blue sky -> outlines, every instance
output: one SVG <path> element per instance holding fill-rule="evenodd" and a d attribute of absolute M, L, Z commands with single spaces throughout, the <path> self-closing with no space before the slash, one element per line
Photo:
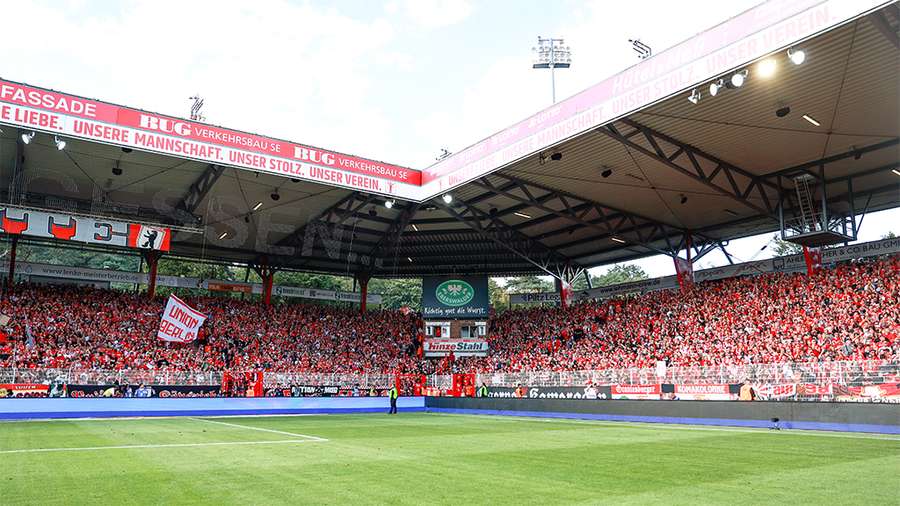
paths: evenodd
<path fill-rule="evenodd" d="M 637 37 L 659 51 L 719 23 L 755 5 L 759 0 L 633 1 L 432 0 L 257 1 L 121 1 L 56 0 L 34 2 L 19 0 L 5 7 L 14 23 L 4 23 L 4 50 L 0 57 L 0 77 L 169 114 L 187 116 L 192 93 L 204 95 L 208 122 L 274 136 L 418 168 L 429 165 L 442 147 L 454 152 L 550 104 L 550 78 L 546 71 L 531 70 L 531 49 L 538 35 L 566 38 L 573 51 L 573 68 L 557 72 L 557 97 L 564 98 L 638 62 L 627 40 Z M 861 232 L 864 239 L 878 238 L 900 221 L 897 211 L 867 217 Z M 742 241 L 733 247 L 735 256 L 748 260 L 769 238 Z M 640 262 L 651 275 L 671 274 L 674 269 L 667 258 Z M 725 257 L 710 255 L 702 263 L 721 264 Z"/>

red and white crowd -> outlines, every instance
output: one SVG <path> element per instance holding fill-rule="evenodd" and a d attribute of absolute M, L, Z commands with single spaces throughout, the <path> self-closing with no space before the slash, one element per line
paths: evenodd
<path fill-rule="evenodd" d="M 661 360 L 672 366 L 880 359 L 900 359 L 900 258 L 892 257 L 876 261 L 844 264 L 811 275 L 775 273 L 703 283 L 684 291 L 662 291 L 607 301 L 581 303 L 567 308 L 516 309 L 503 312 L 490 320 L 488 356 L 435 361 L 417 355 L 423 322 L 416 315 L 387 310 L 371 311 L 362 316 L 356 309 L 312 304 L 282 304 L 269 307 L 228 297 L 190 297 L 189 303 L 210 316 L 195 343 L 173 345 L 154 338 L 165 301 L 138 294 L 75 287 L 18 285 L 0 301 L 0 312 L 12 317 L 0 341 L 0 368 L 131 369 L 190 371 L 249 370 L 343 373 L 383 372 L 428 373 L 436 371 L 475 372 L 543 370 L 586 370 L 651 367 Z"/>

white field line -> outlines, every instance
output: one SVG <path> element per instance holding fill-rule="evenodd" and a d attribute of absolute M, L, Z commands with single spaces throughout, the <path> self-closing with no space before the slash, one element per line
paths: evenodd
<path fill-rule="evenodd" d="M 289 432 L 244 425 L 200 418 L 188 417 L 188 419 L 196 421 L 233 427 L 278 434 L 304 438 L 311 441 L 325 442 L 329 440 L 315 436 L 314 436 Z"/>
<path fill-rule="evenodd" d="M 603 426 L 618 426 L 656 430 L 677 430 L 731 432 L 762 434 L 777 434 L 858 439 L 871 439 L 895 441 L 900 441 L 900 437 L 879 434 L 815 431 L 794 429 L 774 430 L 763 428 L 713 427 L 690 425 L 678 425 L 649 422 L 638 422 L 591 420 L 587 420 L 547 417 L 549 418 L 508 415 L 468 414 L 452 413 L 430 412 L 431 415 L 471 417 L 481 417 L 501 421 L 526 421 L 552 423 Z"/>
<path fill-rule="evenodd" d="M 61 422 L 102 421 L 109 421 L 113 420 L 117 421 L 140 420 L 158 420 L 192 418 L 181 415 L 174 415 L 172 416 L 144 416 L 122 417 L 83 417 L 61 418 L 36 418 L 14 419 L 0 419 L 0 424 L 7 423 Z M 204 416 L 204 419 L 215 418 L 245 418 L 294 417 L 319 416 L 331 416 L 326 413 L 298 413 L 296 414 L 246 414 L 226 415 Z"/>
<path fill-rule="evenodd" d="M 52 448 L 39 448 L 27 449 L 5 450 L 0 451 L 0 454 L 14 454 L 35 453 L 58 452 L 93 451 L 119 449 L 146 449 L 165 448 L 188 447 L 226 446 L 247 445 L 290 444 L 320 442 L 312 439 L 303 439 L 301 440 L 284 440 L 262 441 L 190 443 L 170 444 L 155 444 L 133 445 L 106 446 L 86 447 Z"/>

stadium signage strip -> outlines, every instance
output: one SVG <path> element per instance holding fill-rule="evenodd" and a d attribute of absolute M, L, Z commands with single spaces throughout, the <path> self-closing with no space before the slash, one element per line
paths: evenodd
<path fill-rule="evenodd" d="M 694 271 L 694 281 L 699 282 L 716 280 L 747 275 L 754 275 L 775 272 L 805 272 L 807 268 L 803 254 L 795 254 L 786 256 L 707 269 Z M 895 254 L 900 252 L 900 237 L 879 240 L 826 249 L 822 249 L 822 265 L 875 256 Z M 652 279 L 600 287 L 589 290 L 573 292 L 574 300 L 600 299 L 632 293 L 645 293 L 657 290 L 678 288 L 677 276 L 667 276 Z M 547 303 L 559 303 L 560 297 L 558 292 L 510 294 L 510 304 Z"/>
<path fill-rule="evenodd" d="M 882 0 L 777 0 L 764 3 L 701 34 L 654 56 L 573 96 L 535 114 L 423 170 L 422 182 L 427 194 L 434 195 L 467 182 L 582 133 L 634 113 L 652 104 L 737 68 L 761 57 L 832 28 L 889 2 Z"/>
<path fill-rule="evenodd" d="M 8 207 L 0 207 L 0 230 L 9 234 L 30 236 L 105 245 L 164 251 L 170 251 L 171 229 L 104 219 Z"/>
<path fill-rule="evenodd" d="M 143 273 L 81 267 L 72 267 L 26 262 L 17 262 L 16 274 L 55 279 L 69 279 L 105 283 L 147 284 L 149 274 Z M 211 289 L 230 286 L 232 291 L 259 294 L 263 292 L 261 284 L 218 280 L 205 280 L 197 278 L 157 275 L 157 285 L 176 288 Z M 355 292 L 346 292 L 275 285 L 273 289 L 273 295 L 286 297 L 353 302 L 360 302 L 360 294 Z M 370 293 L 367 296 L 367 303 L 382 304 L 382 295 Z M 0 272 L 8 272 L 8 263 L 0 263 Z"/>
<path fill-rule="evenodd" d="M 418 199 L 420 194 L 421 173 L 415 170 L 293 143 L 77 97 L 0 79 L 0 122 L 72 138 L 82 139 L 244 169 L 410 199 Z"/>

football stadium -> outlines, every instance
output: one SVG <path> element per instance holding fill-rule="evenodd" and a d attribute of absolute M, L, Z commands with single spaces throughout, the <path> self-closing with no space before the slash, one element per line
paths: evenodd
<path fill-rule="evenodd" d="M 639 62 L 573 95 L 556 99 L 556 73 L 576 63 L 563 39 L 539 39 L 531 65 L 553 79 L 553 104 L 497 132 L 472 130 L 470 145 L 417 168 L 206 122 L 199 94 L 186 118 L 68 92 L 66 82 L 28 82 L 0 68 L 0 420 L 1 504 L 900 504 L 900 250 L 900 30 L 900 2 L 877 0 L 769 0 L 706 27 L 703 32 L 659 52 L 634 39 Z M 766 234 L 770 240 L 749 257 L 737 246 Z M 647 275 L 646 264 L 669 274 Z"/>

